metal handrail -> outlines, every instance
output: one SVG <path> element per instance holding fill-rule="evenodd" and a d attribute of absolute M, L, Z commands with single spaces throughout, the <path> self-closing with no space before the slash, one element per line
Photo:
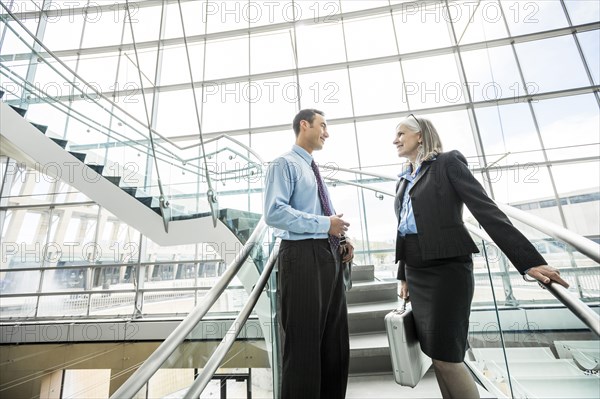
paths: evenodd
<path fill-rule="evenodd" d="M 580 252 L 596 262 L 600 264 L 600 245 L 567 229 L 552 223 L 542 218 L 523 211 L 511 206 L 503 204 L 498 204 L 500 209 L 509 216 L 551 237 L 564 242 L 570 245 Z"/>
<path fill-rule="evenodd" d="M 201 372 L 184 396 L 187 398 L 198 398 L 203 391 L 220 365 L 245 324 L 251 312 L 254 308 L 259 298 L 267 283 L 270 276 L 278 255 L 279 241 L 278 241 L 272 251 L 268 261 L 249 297 L 244 307 L 240 312 L 220 343 L 215 350 L 209 359 Z"/>
<path fill-rule="evenodd" d="M 600 245 L 567 229 L 552 223 L 542 218 L 508 205 L 496 202 L 496 205 L 508 216 L 520 221 L 528 226 L 549 236 L 570 245 L 579 252 L 596 262 L 600 264 Z M 333 182 L 346 184 L 366 189 L 389 196 L 396 196 L 391 192 L 344 180 L 326 177 L 324 178 Z M 384 178 L 389 178 L 389 176 L 382 175 L 369 172 L 356 171 L 349 169 L 327 166 L 326 169 L 333 170 L 337 170 Z"/>
<path fill-rule="evenodd" d="M 588 306 L 576 297 L 564 287 L 557 283 L 552 283 L 546 284 L 538 282 L 539 285 L 547 290 L 562 303 L 590 329 L 600 338 L 600 315 L 595 312 Z"/>
<path fill-rule="evenodd" d="M 192 310 L 189 314 L 178 326 L 147 359 L 127 380 L 123 385 L 112 394 L 111 399 L 132 398 L 155 373 L 180 345 L 186 337 L 196 326 L 220 296 L 232 279 L 233 279 L 249 256 L 252 250 L 259 242 L 263 234 L 266 230 L 266 226 L 262 217 L 256 228 L 244 246 L 242 250 L 227 268 L 222 276 L 212 289 L 208 291 L 201 303 Z"/>

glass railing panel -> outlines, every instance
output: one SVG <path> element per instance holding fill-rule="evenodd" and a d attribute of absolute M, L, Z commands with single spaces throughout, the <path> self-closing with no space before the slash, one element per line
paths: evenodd
<path fill-rule="evenodd" d="M 64 295 L 51 295 L 39 297 L 39 302 L 36 315 L 38 317 L 64 317 L 85 316 L 87 312 L 87 306 L 89 302 L 89 294 L 82 290 L 80 294 L 76 293 Z"/>
<path fill-rule="evenodd" d="M 38 303 L 38 298 L 35 294 L 30 296 L 24 296 L 8 298 L 2 298 L 0 301 L 0 312 L 3 318 L 10 319 L 35 317 Z M 6 292 L 1 291 L 3 295 Z"/>
<path fill-rule="evenodd" d="M 570 291 L 585 301 L 597 302 L 600 298 L 600 266 L 568 244 L 564 243 L 526 225 L 517 220 L 511 219 L 512 223 L 525 235 L 550 265 L 559 269 L 563 278 L 570 284 Z M 492 273 L 502 277 L 503 285 L 500 294 L 506 289 L 513 292 L 514 298 L 520 303 L 546 301 L 550 303 L 559 303 L 552 295 L 542 290 L 531 290 L 531 284 L 524 281 L 519 272 L 512 266 L 508 260 L 494 244 L 487 243 L 486 248 L 488 255 L 487 261 L 490 265 Z M 483 251 L 474 257 L 476 276 L 478 276 L 477 270 L 485 270 Z M 471 218 L 467 218 L 467 223 L 478 227 Z M 480 250 L 482 249 L 482 244 L 478 243 Z M 500 283 L 500 278 L 495 281 Z"/>
<path fill-rule="evenodd" d="M 187 375 L 191 372 L 197 374 L 202 373 L 207 362 L 223 338 L 228 335 L 236 317 L 247 302 L 249 293 L 256 283 L 263 267 L 265 254 L 270 248 L 270 239 L 265 238 L 259 244 L 223 293 L 211 308 L 210 311 L 188 335 L 184 341 L 167 360 L 148 382 L 150 388 L 161 392 L 165 397 L 182 398 L 192 383 Z M 253 397 L 273 397 L 271 346 L 273 308 L 269 296 L 269 287 L 261 293 L 257 304 L 248 319 L 241 328 L 240 333 L 223 360 L 219 368 L 204 391 L 202 397 L 208 397 L 225 389 L 229 397 L 246 397 L 249 388 Z M 229 224 L 243 216 L 251 216 L 247 212 L 227 210 L 223 216 L 229 218 Z M 170 378 L 174 369 L 180 369 L 186 377 L 174 384 Z M 228 265 L 240 251 L 233 252 L 227 251 L 225 260 Z M 214 271 L 209 267 L 204 268 L 204 273 L 209 276 L 218 275 L 217 264 Z M 207 284 L 214 285 L 207 280 Z"/>
<path fill-rule="evenodd" d="M 588 328 L 573 312 L 535 282 L 526 282 L 495 245 L 478 237 L 473 237 L 483 251 L 481 255 L 474 257 L 475 269 L 475 295 L 471 314 L 469 341 L 471 349 L 468 353 L 467 364 L 488 390 L 499 397 L 529 398 L 568 397 L 596 397 L 600 389 L 600 378 L 597 370 L 600 363 L 600 338 Z M 571 285 L 567 293 L 576 301 L 585 300 L 594 313 L 598 314 L 598 292 L 589 289 L 597 285 L 599 277 L 596 266 L 568 267 L 571 260 L 569 250 L 562 252 L 562 256 L 568 258 L 565 263 L 560 256 L 550 265 L 560 265 L 561 274 Z M 593 269 L 596 276 L 586 277 L 587 292 L 591 297 L 582 296 L 575 281 Z M 518 226 L 534 244 L 542 242 L 547 245 L 549 240 L 537 233 L 532 236 L 529 228 Z"/>
<path fill-rule="evenodd" d="M 3 295 L 8 294 L 19 294 L 36 293 L 39 287 L 40 275 L 40 271 L 19 271 L 19 267 L 35 267 L 38 265 L 34 263 L 21 263 L 17 266 L 14 261 L 10 263 L 9 269 L 15 269 L 15 271 L 7 271 L 2 273 L 2 277 L 0 280 L 0 291 Z M 21 298 L 12 298 L 10 307 L 13 308 L 21 302 Z M 8 306 L 8 303 L 4 303 L 4 299 L 1 307 Z"/>

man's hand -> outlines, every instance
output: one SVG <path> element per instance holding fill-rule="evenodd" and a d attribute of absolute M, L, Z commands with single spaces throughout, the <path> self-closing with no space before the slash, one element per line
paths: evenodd
<path fill-rule="evenodd" d="M 345 244 L 341 244 L 339 248 L 340 255 L 342 256 L 342 262 L 346 263 L 352 261 L 354 256 L 354 247 L 350 240 L 347 238 L 345 238 Z"/>
<path fill-rule="evenodd" d="M 531 277 L 532 277 L 541 282 L 547 284 L 553 281 L 567 288 L 570 287 L 568 283 L 560 277 L 560 271 L 557 269 L 548 265 L 539 265 L 541 266 L 531 267 L 527 273 Z"/>
<path fill-rule="evenodd" d="M 335 215 L 330 215 L 330 228 L 328 232 L 329 235 L 340 237 L 347 231 L 350 224 L 342 219 L 343 214 L 339 214 Z"/>

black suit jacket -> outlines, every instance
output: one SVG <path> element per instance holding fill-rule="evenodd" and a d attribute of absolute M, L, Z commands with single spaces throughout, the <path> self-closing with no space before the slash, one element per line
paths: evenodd
<path fill-rule="evenodd" d="M 424 162 L 411 190 L 409 191 L 416 223 L 422 258 L 426 260 L 455 257 L 479 252 L 463 222 L 463 205 L 467 206 L 473 215 L 497 245 L 522 274 L 529 268 L 547 263 L 526 237 L 514 227 L 507 217 L 487 195 L 484 189 L 468 169 L 466 158 L 458 150 L 439 154 L 435 160 Z M 398 279 L 405 280 L 404 265 L 403 239 L 399 235 L 396 244 L 396 262 L 400 261 Z M 397 219 L 401 213 L 402 199 L 408 182 L 402 178 L 398 183 L 396 193 L 395 208 Z"/>

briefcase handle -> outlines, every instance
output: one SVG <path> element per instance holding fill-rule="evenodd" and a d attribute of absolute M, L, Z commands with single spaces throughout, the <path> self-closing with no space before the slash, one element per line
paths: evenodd
<path fill-rule="evenodd" d="M 396 309 L 395 311 L 396 313 L 402 315 L 400 314 L 404 314 L 406 311 L 406 309 L 408 302 L 405 298 L 402 305 L 399 309 Z"/>

